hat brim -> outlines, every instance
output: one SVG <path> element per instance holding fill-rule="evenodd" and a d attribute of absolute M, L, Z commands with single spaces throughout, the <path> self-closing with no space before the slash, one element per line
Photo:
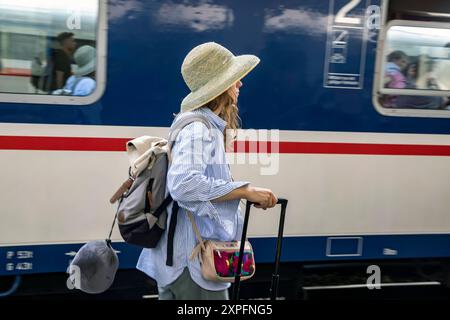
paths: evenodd
<path fill-rule="evenodd" d="M 181 112 L 191 111 L 199 108 L 213 100 L 231 87 L 235 83 L 246 76 L 260 61 L 260 59 L 253 55 L 242 55 L 233 58 L 233 61 L 224 73 L 212 79 L 205 85 L 194 92 L 192 92 L 184 98 L 181 104 Z"/>
<path fill-rule="evenodd" d="M 95 71 L 95 60 L 92 60 L 87 64 L 82 67 L 80 67 L 76 66 L 74 69 L 74 75 L 79 76 L 84 76 L 89 74 Z"/>

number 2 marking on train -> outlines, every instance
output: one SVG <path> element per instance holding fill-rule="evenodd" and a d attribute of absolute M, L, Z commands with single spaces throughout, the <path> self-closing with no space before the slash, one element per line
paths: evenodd
<path fill-rule="evenodd" d="M 361 20 L 360 18 L 348 17 L 346 16 L 348 13 L 350 11 L 360 4 L 361 0 L 351 0 L 351 1 L 341 8 L 336 15 L 335 20 L 336 23 L 355 24 L 359 25 L 360 23 L 361 25 Z"/>

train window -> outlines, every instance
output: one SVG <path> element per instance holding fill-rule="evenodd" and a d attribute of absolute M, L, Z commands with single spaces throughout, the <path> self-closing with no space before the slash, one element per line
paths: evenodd
<path fill-rule="evenodd" d="M 430 0 L 435 7 L 426 7 L 414 1 L 412 6 L 402 7 L 400 1 L 392 1 L 387 7 L 389 11 L 385 16 L 387 20 L 394 19 L 384 23 L 379 39 L 373 99 L 376 109 L 381 113 L 387 115 L 435 117 L 450 117 L 450 24 L 446 20 L 450 15 L 440 12 L 445 7 L 438 5 L 443 2 Z"/>
<path fill-rule="evenodd" d="M 0 0 L 0 102 L 7 102 L 69 104 L 90 104 L 99 99 L 105 88 L 106 30 L 106 0 Z"/>

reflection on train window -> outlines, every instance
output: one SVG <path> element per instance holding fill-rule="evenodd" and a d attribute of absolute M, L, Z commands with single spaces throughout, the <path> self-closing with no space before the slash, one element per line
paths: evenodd
<path fill-rule="evenodd" d="M 382 69 L 380 73 L 379 85 L 380 89 L 379 104 L 385 108 L 408 109 L 423 109 L 450 110 L 449 98 L 450 94 L 450 30 L 447 25 L 439 24 L 432 24 L 419 26 L 411 25 L 393 25 L 386 31 Z"/>
<path fill-rule="evenodd" d="M 98 12 L 99 2 L 94 0 L 61 0 L 55 1 L 9 0 L 0 0 L 0 93 L 79 96 L 89 96 L 96 88 L 97 55 L 96 53 Z"/>

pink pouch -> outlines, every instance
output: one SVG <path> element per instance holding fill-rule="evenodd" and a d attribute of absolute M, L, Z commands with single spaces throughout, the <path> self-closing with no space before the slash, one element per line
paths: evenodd
<path fill-rule="evenodd" d="M 234 282 L 237 271 L 240 247 L 240 241 L 232 241 L 228 242 L 208 240 L 204 241 L 201 236 L 194 221 L 192 214 L 188 211 L 188 216 L 191 221 L 195 233 L 199 243 L 194 249 L 191 255 L 191 260 L 197 257 L 199 258 L 201 266 L 202 276 L 207 280 L 225 282 Z M 241 268 L 241 281 L 249 279 L 254 275 L 256 267 L 255 263 L 253 250 L 250 242 L 246 240 L 245 244 Z"/>
<path fill-rule="evenodd" d="M 230 282 L 234 282 L 236 274 L 239 256 L 240 245 L 240 241 L 226 242 L 215 241 L 207 240 L 209 241 L 204 241 L 205 249 L 201 249 L 200 258 L 202 274 L 205 279 L 213 281 Z M 241 271 L 241 281 L 249 279 L 254 275 L 256 267 L 254 257 L 253 249 L 249 241 L 246 241 L 244 249 Z"/>

